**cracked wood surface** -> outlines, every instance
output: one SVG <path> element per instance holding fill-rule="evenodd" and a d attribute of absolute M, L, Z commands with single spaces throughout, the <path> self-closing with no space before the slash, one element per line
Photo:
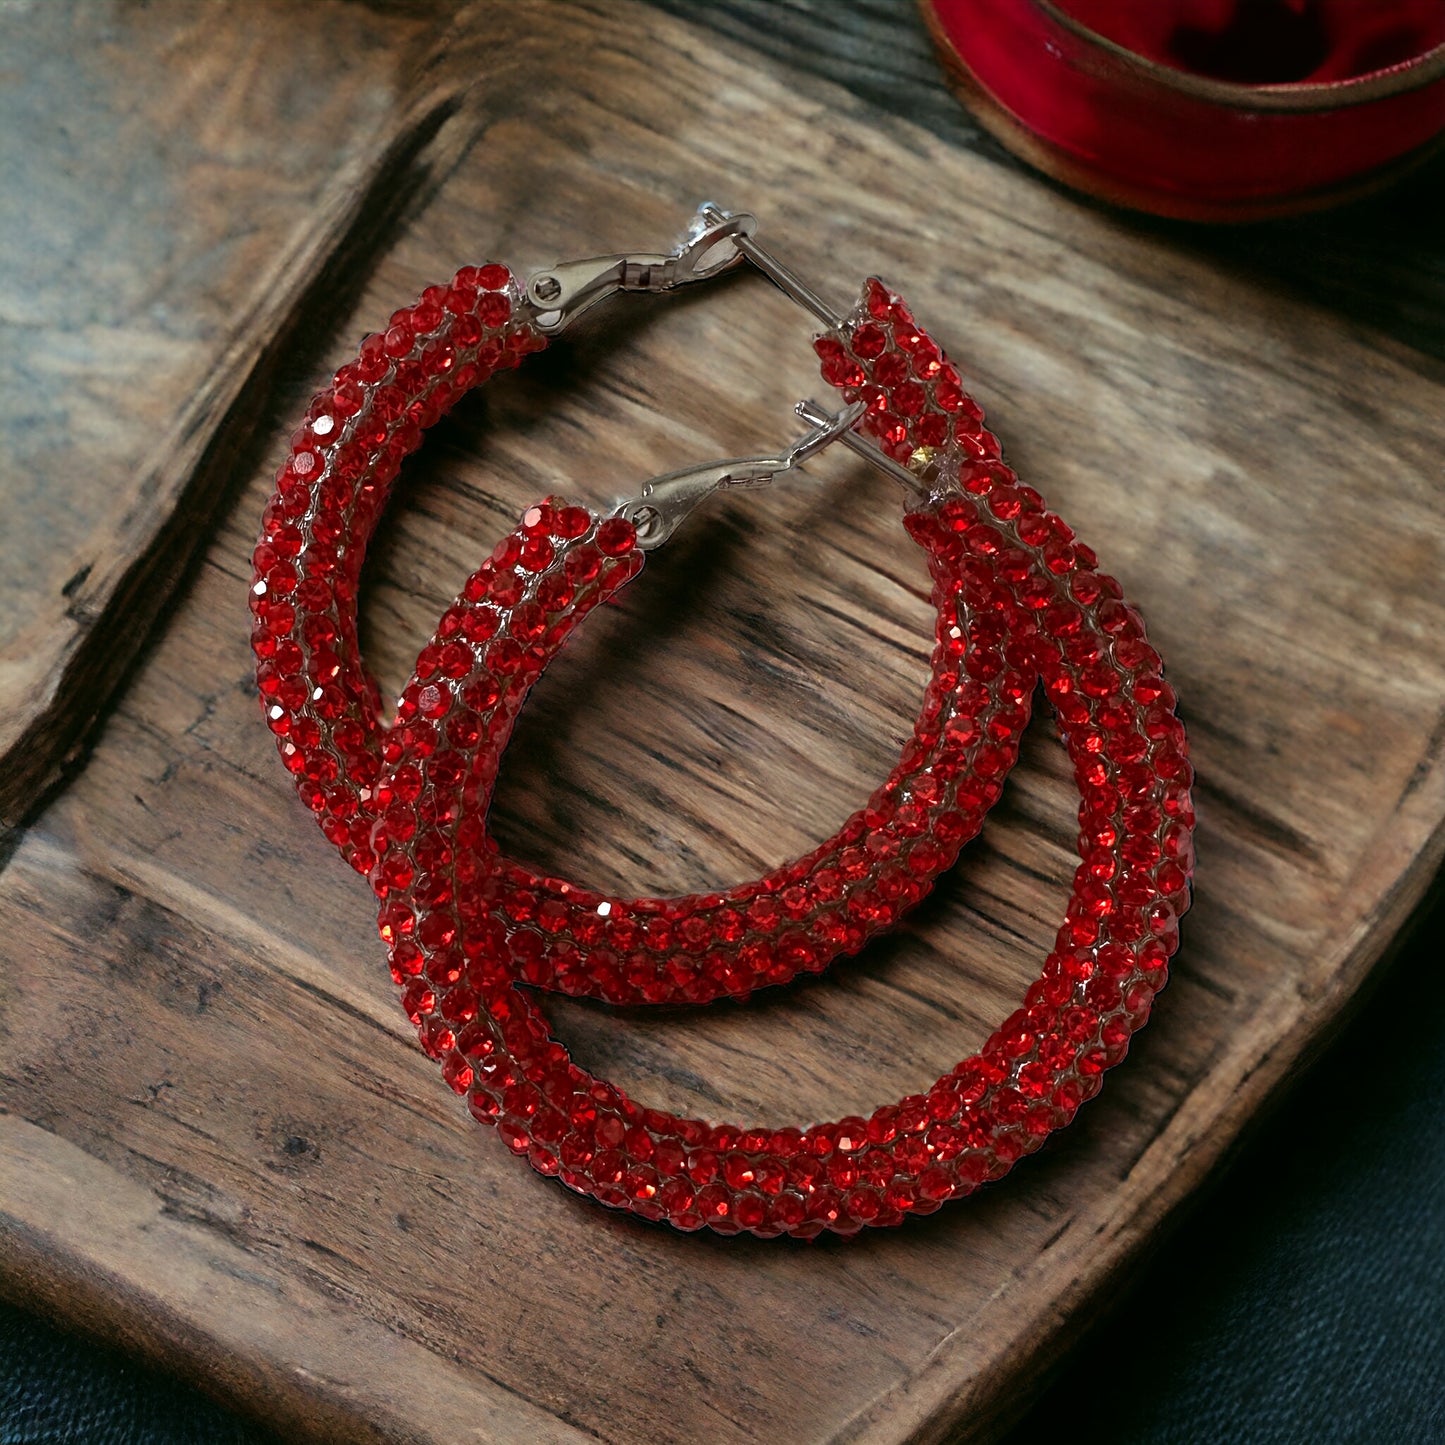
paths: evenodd
<path fill-rule="evenodd" d="M 1439 864 L 1445 794 L 1437 757 L 1445 679 L 1441 379 L 1436 363 L 872 108 L 638 6 L 533 2 L 456 17 L 443 65 L 395 104 L 468 77 L 445 152 L 306 360 L 266 383 L 257 444 L 173 614 L 116 704 L 87 766 L 14 842 L 0 884 L 3 1285 L 7 1292 L 159 1358 L 294 1436 L 385 1440 L 898 1440 L 991 1435 L 1358 988 Z M 1182 697 L 1200 772 L 1200 887 L 1174 977 L 1132 1056 L 1073 1127 L 996 1189 L 901 1230 L 808 1247 L 675 1236 L 601 1211 L 536 1178 L 472 1122 L 418 1051 L 387 980 L 365 885 L 344 870 L 296 802 L 254 705 L 244 603 L 248 553 L 275 460 L 308 393 L 393 308 L 464 260 L 532 263 L 669 239 L 701 195 L 757 209 L 772 244 L 839 301 L 875 269 L 904 291 L 970 375 L 1017 466 L 1098 549 L 1144 609 Z M 884 482 L 848 457 L 827 457 L 789 485 L 716 503 L 655 558 L 618 606 L 591 621 L 530 703 L 503 771 L 496 826 L 510 851 L 604 887 L 683 889 L 736 880 L 830 830 L 884 772 L 915 707 L 926 665 L 926 581 Z M 630 297 L 459 408 L 417 460 L 370 568 L 364 623 L 371 662 L 394 688 L 456 585 L 524 506 L 554 488 L 600 503 L 687 461 L 776 447 L 796 396 L 817 392 L 802 318 L 759 280 L 740 279 L 665 301 Z M 781 1123 L 866 1110 L 937 1075 L 1011 1007 L 1048 947 L 1072 870 L 1072 789 L 1058 744 L 1040 719 L 1002 805 L 954 874 L 896 936 L 816 981 L 736 1007 L 648 1014 L 549 1004 L 582 1060 L 668 1107 Z M 410 26 L 414 12 L 376 9 L 356 23 Z"/>

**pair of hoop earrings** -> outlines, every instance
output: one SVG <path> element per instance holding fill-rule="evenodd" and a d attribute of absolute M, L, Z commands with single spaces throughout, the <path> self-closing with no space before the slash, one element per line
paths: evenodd
<path fill-rule="evenodd" d="M 557 265 L 520 282 L 502 265 L 467 267 L 393 316 L 308 407 L 265 511 L 251 594 L 258 688 L 284 763 L 328 840 L 370 881 L 401 1002 L 448 1084 L 536 1170 L 604 1203 L 685 1230 L 807 1238 L 900 1223 L 999 1177 L 1073 1117 L 1146 1020 L 1177 943 L 1193 865 L 1190 763 L 1172 692 L 1138 615 L 1086 545 L 1009 469 L 958 373 L 898 297 L 873 278 L 850 314 L 838 315 L 754 240 L 755 218 L 702 206 L 686 241 L 670 254 L 614 255 Z M 539 874 L 501 855 L 486 824 L 501 757 L 527 692 L 587 613 L 627 584 L 700 501 L 723 489 L 764 485 L 839 440 L 904 484 L 904 525 L 927 559 L 937 617 L 930 679 L 911 735 L 891 775 L 833 837 L 802 857 L 723 893 L 623 899 Z M 356 601 L 362 560 L 403 460 L 462 395 L 538 350 L 586 309 L 619 292 L 663 292 L 728 271 L 750 262 L 824 324 L 814 346 L 841 410 L 798 404 L 811 430 L 780 456 L 718 462 L 658 477 L 606 516 L 553 497 L 529 508 L 442 616 L 389 723 L 359 654 Z M 524 985 L 630 1005 L 738 999 L 855 953 L 925 896 L 997 802 L 1040 684 L 1052 707 L 1080 789 L 1080 864 L 1055 946 L 1018 1008 L 975 1053 L 922 1092 L 860 1116 L 798 1130 L 723 1126 L 646 1107 L 574 1064 Z"/>

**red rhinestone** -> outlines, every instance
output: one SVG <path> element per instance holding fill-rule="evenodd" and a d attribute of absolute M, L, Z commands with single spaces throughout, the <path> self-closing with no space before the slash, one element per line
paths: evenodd
<path fill-rule="evenodd" d="M 892 407 L 902 416 L 911 418 L 919 416 L 927 404 L 927 396 L 923 388 L 915 382 L 905 381 L 894 389 L 892 396 Z"/>
<path fill-rule="evenodd" d="M 479 297 L 476 315 L 487 328 L 496 328 L 502 326 L 511 315 L 511 302 L 508 296 L 498 291 L 487 291 Z"/>
<path fill-rule="evenodd" d="M 601 570 L 602 558 L 597 550 L 590 546 L 581 546 L 568 552 L 565 559 L 564 568 L 567 578 L 577 585 L 584 585 L 595 580 Z"/>
<path fill-rule="evenodd" d="M 731 1205 L 729 1192 L 725 1186 L 717 1183 L 704 1186 L 696 1195 L 695 1208 L 705 1221 L 711 1222 L 728 1218 Z"/>
<path fill-rule="evenodd" d="M 575 506 L 567 506 L 558 509 L 554 512 L 552 530 L 554 535 L 562 539 L 573 539 L 586 533 L 591 525 L 591 516 L 585 509 Z"/>
<path fill-rule="evenodd" d="M 852 334 L 852 350 L 855 355 L 866 360 L 871 360 L 881 355 L 887 347 L 887 335 L 881 327 L 869 323 L 856 328 Z M 826 360 L 821 351 L 818 353 Z"/>
<path fill-rule="evenodd" d="M 606 520 L 598 527 L 595 540 L 600 551 L 609 556 L 619 556 L 628 552 L 634 547 L 636 540 L 636 532 L 632 523 L 621 517 L 614 517 Z"/>
<path fill-rule="evenodd" d="M 907 357 L 897 352 L 891 352 L 880 357 L 873 367 L 873 378 L 880 385 L 888 389 L 896 399 L 895 389 L 902 383 L 907 383 L 909 387 L 921 392 L 921 388 L 908 380 L 910 369 Z"/>

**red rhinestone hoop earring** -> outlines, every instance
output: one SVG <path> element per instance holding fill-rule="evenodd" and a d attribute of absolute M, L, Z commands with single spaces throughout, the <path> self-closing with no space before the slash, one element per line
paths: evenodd
<path fill-rule="evenodd" d="M 434 652 L 411 686 L 431 725 L 425 735 L 400 736 L 376 788 L 386 810 L 373 835 L 380 927 L 407 1010 L 449 1084 L 535 1168 L 606 1204 L 681 1228 L 805 1237 L 898 1223 L 998 1178 L 1075 1114 L 1145 1021 L 1176 947 L 1193 865 L 1191 772 L 1174 698 L 1139 618 L 1084 544 L 1007 467 L 953 369 L 896 296 L 872 280 L 849 318 L 813 306 L 831 328 L 818 344 L 827 377 L 857 406 L 882 450 L 848 430 L 844 441 L 924 486 L 906 508 L 905 526 L 928 552 L 940 600 L 941 649 L 962 679 L 972 667 L 1041 677 L 1080 788 L 1080 865 L 1054 948 L 1021 1005 L 976 1053 L 920 1093 L 860 1117 L 800 1129 L 736 1128 L 649 1109 L 574 1064 L 519 981 L 507 869 L 497 861 L 484 822 L 502 753 L 527 690 L 585 614 L 639 571 L 642 549 L 668 530 L 667 489 L 659 486 L 606 520 L 581 512 L 571 536 L 549 536 L 550 560 L 504 601 L 492 595 L 495 564 L 478 572 L 433 647 L 458 646 L 449 667 Z M 804 289 L 743 234 L 735 245 L 787 288 Z M 483 640 L 466 639 L 468 610 L 483 606 L 497 616 Z M 939 754 L 914 774 L 947 788 L 950 760 Z M 848 423 L 851 410 L 832 421 L 805 405 L 803 413 L 827 431 Z M 518 613 L 531 620 L 525 645 L 511 634 Z M 587 557 L 585 584 L 568 575 L 577 556 Z M 536 529 L 525 521 L 512 544 L 523 548 Z M 910 847 L 937 842 L 925 831 Z"/>
<path fill-rule="evenodd" d="M 860 395 L 836 418 L 810 411 L 814 430 L 781 457 L 733 459 L 659 477 L 600 527 L 584 509 L 547 501 L 531 509 L 475 575 L 423 654 L 391 724 L 383 723 L 377 690 L 364 673 L 357 638 L 358 579 L 365 551 L 404 457 L 464 393 L 546 344 L 546 338 L 617 290 L 663 291 L 752 260 L 814 313 L 830 317 L 817 298 L 751 240 L 754 219 L 703 208 L 689 241 L 671 256 L 611 256 L 560 264 L 532 276 L 523 290 L 504 266 L 469 267 L 392 317 L 387 332 L 363 340 L 359 357 L 311 402 L 266 510 L 251 589 L 258 685 L 284 761 L 325 834 L 359 872 L 376 864 L 375 840 L 406 842 L 414 768 L 400 768 L 379 786 L 382 768 L 418 751 L 450 756 L 475 744 L 446 714 L 442 686 L 470 669 L 475 650 L 484 647 L 495 675 L 534 678 L 546 658 L 554 621 L 598 579 L 631 524 L 641 552 L 664 543 L 686 513 L 717 489 L 764 485 L 848 431 L 874 399 Z M 631 900 L 595 892 L 500 858 L 490 862 L 487 892 L 515 973 L 529 983 L 621 1004 L 703 1002 L 782 983 L 857 950 L 921 899 L 979 829 L 1016 757 L 1038 674 L 1026 649 L 1006 658 L 996 620 L 960 592 L 954 564 L 926 543 L 938 618 L 932 674 L 911 739 L 887 780 L 830 840 L 758 879 L 717 893 Z M 414 863 L 393 850 L 374 879 L 380 893 L 409 884 Z M 915 493 L 923 486 L 912 471 L 878 460 Z M 959 640 L 968 632 L 975 644 L 965 663 Z M 825 376 L 837 381 L 837 364 L 825 357 Z"/>

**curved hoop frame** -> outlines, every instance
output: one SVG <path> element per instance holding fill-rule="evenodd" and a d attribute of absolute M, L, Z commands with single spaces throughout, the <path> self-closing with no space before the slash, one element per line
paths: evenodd
<path fill-rule="evenodd" d="M 466 649 L 499 638 L 528 658 L 545 638 L 546 618 L 589 581 L 575 553 L 571 574 L 553 567 L 560 549 L 594 525 L 582 509 L 543 503 L 496 549 L 418 661 L 417 679 L 392 724 L 383 722 L 378 691 L 364 672 L 358 643 L 357 598 L 360 565 L 402 461 L 463 394 L 547 344 L 543 335 L 615 289 L 664 289 L 728 268 L 729 260 L 698 264 L 730 241 L 820 307 L 808 292 L 751 240 L 751 221 L 706 209 L 695 237 L 673 257 L 607 257 L 556 266 L 531 278 L 523 290 L 503 266 L 469 267 L 392 317 L 387 332 L 364 339 L 358 359 L 312 400 L 265 513 L 251 594 L 258 684 L 282 757 L 326 836 L 363 874 L 374 868 L 373 828 L 392 806 L 377 786 L 384 766 L 416 748 L 445 748 L 448 742 L 414 692 L 468 664 Z M 931 678 L 910 740 L 885 783 L 829 840 L 752 882 L 709 894 L 632 899 L 598 893 L 499 858 L 488 885 L 518 976 L 532 984 L 620 1004 L 700 1003 L 790 981 L 857 950 L 921 899 L 979 830 L 1017 756 L 1038 673 L 1028 652 L 1005 648 L 994 598 L 977 611 L 959 591 L 955 562 L 925 542 L 938 612 Z M 842 430 L 825 424 L 784 459 L 713 464 L 659 479 L 619 510 L 645 526 L 643 546 L 664 540 L 685 510 L 719 486 L 760 484 Z M 888 416 L 871 390 L 855 399 L 873 427 Z M 846 380 L 830 347 L 821 343 L 825 380 Z M 383 871 L 374 881 L 381 896 L 398 882 Z"/>
<path fill-rule="evenodd" d="M 495 866 L 484 819 L 502 753 L 528 688 L 584 615 L 641 567 L 632 524 L 582 513 L 547 541 L 552 556 L 533 582 L 497 598 L 495 566 L 476 575 L 418 673 L 377 791 L 386 812 L 374 835 L 381 929 L 410 1016 L 450 1085 L 535 1168 L 606 1204 L 681 1228 L 805 1237 L 897 1223 L 999 1177 L 1073 1116 L 1146 1019 L 1176 945 L 1193 865 L 1191 772 L 1171 690 L 1138 616 L 1084 546 L 999 459 L 999 448 L 938 349 L 898 299 L 873 281 L 850 321 L 818 344 L 830 381 L 868 406 L 868 425 L 891 455 L 930 477 L 932 493 L 906 516 L 908 529 L 945 568 L 943 605 L 974 618 L 957 638 L 962 665 L 997 648 L 1037 668 L 1080 785 L 1080 865 L 1055 947 L 1019 1009 L 971 1056 L 924 1091 L 861 1117 L 799 1129 L 742 1129 L 650 1110 L 573 1063 L 518 980 L 503 868 Z M 484 639 L 468 639 L 465 622 L 484 602 L 500 619 Z M 532 612 L 526 645 L 508 633 L 524 608 Z M 537 526 L 526 521 L 505 549 L 535 543 Z M 559 575 L 572 585 L 545 593 Z M 406 732 L 421 717 L 428 731 Z"/>

